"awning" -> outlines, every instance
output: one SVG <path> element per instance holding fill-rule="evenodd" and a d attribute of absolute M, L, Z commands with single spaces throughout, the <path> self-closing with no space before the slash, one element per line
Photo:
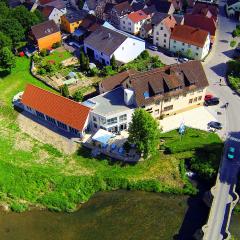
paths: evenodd
<path fill-rule="evenodd" d="M 102 129 L 99 129 L 94 135 L 92 138 L 92 140 L 93 140 L 105 145 L 106 144 L 107 144 L 109 140 L 113 137 L 114 137 L 114 133 L 113 135 L 112 133 Z"/>

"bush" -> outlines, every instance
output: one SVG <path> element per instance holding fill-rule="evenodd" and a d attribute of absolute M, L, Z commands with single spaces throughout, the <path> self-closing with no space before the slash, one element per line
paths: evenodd
<path fill-rule="evenodd" d="M 13 202 L 10 207 L 12 211 L 20 213 L 26 211 L 28 207 L 27 206 L 27 205 L 15 202 Z"/>
<path fill-rule="evenodd" d="M 96 67 L 93 68 L 89 70 L 89 75 L 91 76 L 95 76 L 99 74 L 100 72 L 100 70 Z"/>
<path fill-rule="evenodd" d="M 62 95 L 62 96 L 66 97 L 70 97 L 68 96 L 70 95 L 68 87 L 65 83 L 64 85 L 60 87 L 60 91 Z"/>
<path fill-rule="evenodd" d="M 84 96 L 83 95 L 83 94 L 81 90 L 79 90 L 75 92 L 73 96 L 73 99 L 78 102 L 82 102 Z"/>
<path fill-rule="evenodd" d="M 151 57 L 150 56 L 150 55 L 148 51 L 146 50 L 145 50 L 138 56 L 141 58 L 145 60 Z"/>
<path fill-rule="evenodd" d="M 44 57 L 48 55 L 48 53 L 47 49 L 42 49 L 40 52 L 40 56 Z"/>
<path fill-rule="evenodd" d="M 55 49 L 61 46 L 61 42 L 55 42 L 57 43 L 53 43 L 52 48 Z"/>
<path fill-rule="evenodd" d="M 102 69 L 101 74 L 103 76 L 111 76 L 117 73 L 116 71 L 112 69 L 112 66 L 106 66 Z"/>
<path fill-rule="evenodd" d="M 230 45 L 232 48 L 236 46 L 237 42 L 234 40 L 233 39 L 230 43 Z"/>

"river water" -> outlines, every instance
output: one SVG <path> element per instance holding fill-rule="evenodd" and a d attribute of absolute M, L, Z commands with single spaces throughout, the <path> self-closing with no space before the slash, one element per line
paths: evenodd
<path fill-rule="evenodd" d="M 20 213 L 0 213 L 0 240 L 87 240 L 129 240 L 127 239 L 136 240 L 162 240 L 177 239 L 186 240 L 190 239 L 195 230 L 203 224 L 207 217 L 208 209 L 199 198 L 190 198 L 186 196 L 173 195 L 135 191 L 115 191 L 113 192 L 97 193 L 77 211 L 73 213 L 57 213 L 46 211 L 33 210 L 28 212 Z M 236 237 L 240 237 L 240 215 L 234 215 L 232 219 L 231 229 Z"/>

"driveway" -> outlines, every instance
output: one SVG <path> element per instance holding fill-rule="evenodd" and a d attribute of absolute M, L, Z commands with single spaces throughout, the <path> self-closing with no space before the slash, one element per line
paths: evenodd
<path fill-rule="evenodd" d="M 162 128 L 164 133 L 171 130 L 178 129 L 181 123 L 184 123 L 186 126 L 203 130 L 208 131 L 207 124 L 211 121 L 217 121 L 217 111 L 211 108 L 210 112 L 208 107 L 205 107 L 201 106 L 203 107 L 198 107 L 188 111 L 164 118 L 163 120 L 160 120 L 160 125 Z"/>

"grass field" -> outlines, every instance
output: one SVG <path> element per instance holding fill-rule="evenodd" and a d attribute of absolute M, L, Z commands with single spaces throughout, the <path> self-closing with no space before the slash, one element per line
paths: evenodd
<path fill-rule="evenodd" d="M 53 60 L 57 63 L 63 62 L 62 61 L 67 59 L 73 56 L 72 55 L 70 52 L 69 52 L 65 50 L 66 51 L 60 51 L 56 50 L 54 51 L 49 55 L 44 57 L 44 60 L 47 61 Z"/>
<path fill-rule="evenodd" d="M 176 154 L 166 154 L 160 153 L 151 159 L 141 162 L 134 166 L 128 165 L 123 166 L 119 163 L 111 164 L 106 160 L 89 158 L 88 152 L 84 150 L 71 156 L 64 155 L 57 150 L 50 146 L 40 142 L 21 132 L 16 122 L 17 113 L 12 109 L 11 102 L 13 96 L 20 91 L 23 91 L 27 83 L 31 83 L 48 90 L 53 91 L 31 76 L 29 72 L 30 63 L 28 59 L 24 58 L 17 58 L 17 66 L 10 75 L 0 78 L 0 177 L 0 203 L 9 205 L 16 211 L 24 210 L 29 204 L 44 206 L 57 210 L 71 210 L 75 208 L 78 203 L 88 200 L 90 196 L 97 191 L 122 188 L 162 192 L 174 192 L 179 193 L 184 192 L 185 181 L 179 168 L 181 159 L 196 156 L 189 143 L 192 139 L 196 139 L 194 148 L 200 142 L 199 149 L 220 140 L 216 135 L 197 131 L 194 134 L 182 139 L 179 147 L 172 141 L 178 137 L 175 132 L 163 135 L 166 146 L 171 147 L 178 150 Z"/>

